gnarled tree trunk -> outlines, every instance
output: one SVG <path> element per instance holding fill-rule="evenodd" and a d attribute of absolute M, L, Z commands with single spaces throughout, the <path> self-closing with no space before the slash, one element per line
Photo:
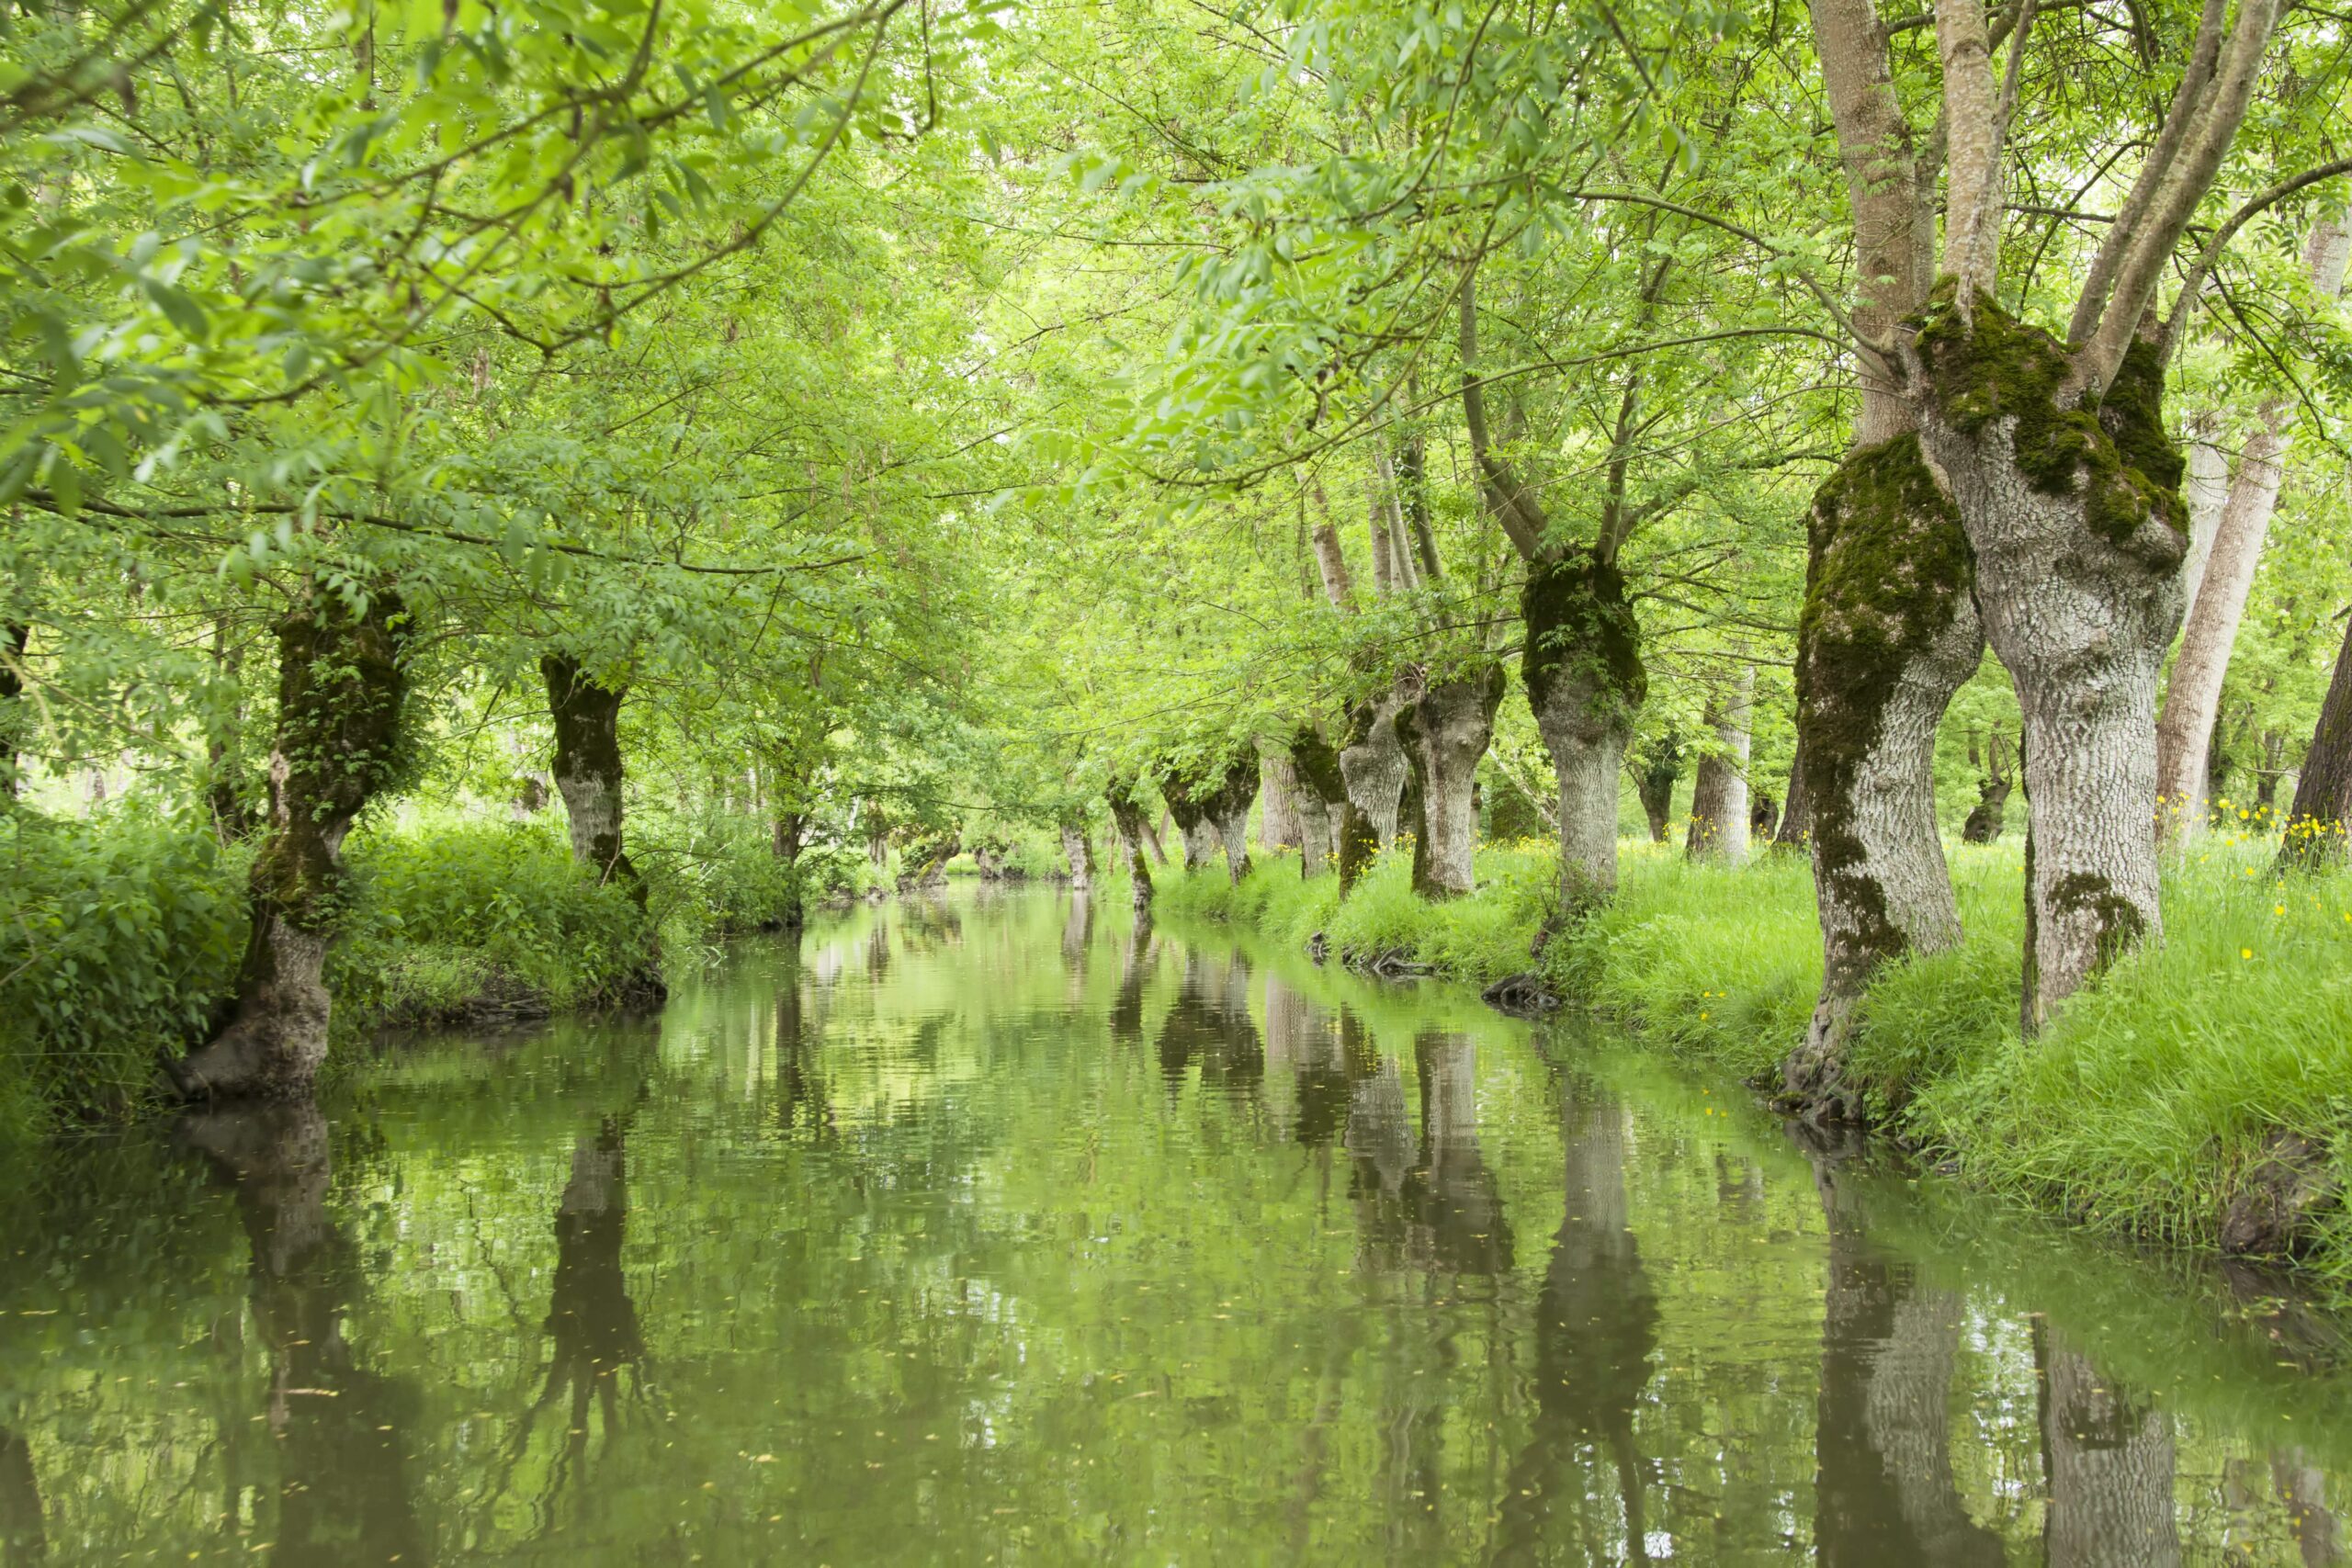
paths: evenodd
<path fill-rule="evenodd" d="M 1966 312 L 1953 300 L 1932 307 L 1916 340 L 1923 399 L 1921 446 L 1947 480 L 1973 550 L 1984 633 L 2015 681 L 2023 714 L 2023 768 L 2032 852 L 2022 1023 L 2029 1032 L 2134 942 L 2161 934 L 2155 836 L 2149 818 L 2155 796 L 2155 696 L 2159 670 L 2180 615 L 2179 568 L 2187 547 L 2187 514 L 2178 490 L 2184 464 L 2160 420 L 2162 360 L 2152 344 L 2133 343 L 2105 398 L 2069 407 L 2071 362 L 2064 346 L 1979 294 Z"/>
<path fill-rule="evenodd" d="M 618 881 L 642 908 L 647 901 L 643 881 L 624 850 L 624 771 L 618 735 L 618 717 L 624 694 L 594 680 L 569 655 L 549 652 L 540 660 L 557 743 L 551 770 L 567 808 L 573 863 L 593 869 L 600 884 Z"/>
<path fill-rule="evenodd" d="M 2301 772 L 2282 839 L 2280 864 L 2313 869 L 2345 860 L 2347 834 L 2352 834 L 2352 626 L 2348 626 Z"/>
<path fill-rule="evenodd" d="M 1347 792 L 1340 815 L 1336 852 L 1342 897 L 1362 877 L 1381 847 L 1394 841 L 1410 764 L 1402 740 L 1396 732 L 1396 719 L 1406 698 L 1394 688 L 1375 701 L 1360 704 L 1351 711 L 1348 738 L 1338 752 L 1339 769 Z"/>
<path fill-rule="evenodd" d="M 1476 795 L 1476 768 L 1488 749 L 1506 682 L 1501 667 L 1491 666 L 1427 683 L 1419 697 L 1402 711 L 1400 732 L 1409 724 L 1413 761 L 1420 781 L 1422 827 L 1415 847 L 1415 890 L 1430 897 L 1454 897 L 1476 889 L 1475 856 L 1477 836 Z"/>
<path fill-rule="evenodd" d="M 1525 636 L 1521 675 L 1535 722 L 1554 764 L 1559 797 L 1563 912 L 1572 913 L 1612 894 L 1616 886 L 1619 776 L 1634 715 L 1646 695 L 1646 675 L 1640 655 L 1640 634 L 1619 571 L 1589 550 L 1578 549 L 1531 568 L 1521 598 Z"/>
<path fill-rule="evenodd" d="M 1282 848 L 1303 848 L 1305 830 L 1299 801 L 1299 787 L 1293 761 L 1286 752 L 1268 751 L 1261 757 L 1261 791 L 1264 803 L 1261 832 L 1261 842 L 1271 850 Z"/>
<path fill-rule="evenodd" d="M 407 756 L 405 652 L 411 631 L 406 609 L 396 593 L 377 592 L 357 613 L 344 595 L 315 583 L 278 626 L 279 705 L 269 765 L 269 829 L 249 876 L 252 926 L 230 1022 L 209 1044 L 167 1068 L 183 1093 L 217 1097 L 299 1097 L 309 1092 L 326 1054 L 330 1005 L 322 974 L 338 921 L 344 882 L 341 845 L 359 810 L 396 777 Z"/>
<path fill-rule="evenodd" d="M 1647 819 L 1652 841 L 1662 844 L 1668 841 L 1673 794 L 1679 773 L 1680 751 L 1678 736 L 1668 731 L 1643 756 L 1636 780 L 1636 791 Z"/>
<path fill-rule="evenodd" d="M 1066 823 L 1058 829 L 1071 889 L 1080 892 L 1089 891 L 1093 879 L 1094 861 L 1091 837 L 1082 826 Z"/>
<path fill-rule="evenodd" d="M 1143 841 L 1147 828 L 1144 807 L 1136 800 L 1134 781 L 1114 776 L 1106 790 L 1106 798 L 1128 867 L 1133 908 L 1139 912 L 1148 910 L 1153 896 L 1152 877 Z"/>
<path fill-rule="evenodd" d="M 1343 818 L 1347 803 L 1346 784 L 1338 752 L 1313 725 L 1301 725 L 1292 738 L 1290 753 L 1295 776 L 1301 787 L 1297 795 L 1302 830 L 1303 875 L 1311 877 L 1331 868 L 1337 846 L 1334 828 Z"/>
<path fill-rule="evenodd" d="M 1715 747 L 1702 758 L 1695 776 L 1692 809 L 1686 842 L 1686 857 L 1692 860 L 1713 860 L 1739 866 L 1747 860 L 1750 822 L 1747 770 L 1750 751 L 1754 671 L 1752 664 L 1740 664 L 1730 690 L 1709 700 L 1705 719 L 1715 734 Z"/>
<path fill-rule="evenodd" d="M 1253 748 L 1237 753 L 1217 780 L 1206 811 L 1225 851 L 1230 884 L 1238 886 L 1250 871 L 1251 863 L 1247 843 L 1248 818 L 1259 788 L 1259 762 Z"/>
<path fill-rule="evenodd" d="M 1978 844 L 1991 843 L 1999 837 L 2005 824 L 2006 802 L 2013 789 L 2014 776 L 2008 761 L 2006 739 L 1996 728 L 1990 737 L 1985 758 L 1985 772 L 1979 781 L 1980 798 L 1964 821 L 1962 835 L 1963 841 Z"/>
<path fill-rule="evenodd" d="M 1957 514 L 1921 457 L 1917 437 L 1907 434 L 1852 452 L 1816 494 L 1810 514 L 1807 581 L 1797 660 L 1799 758 L 1825 953 L 1824 986 L 1804 1040 L 1784 1065 L 1785 1088 L 1812 1115 L 1855 1120 L 1863 1109 L 1844 1077 L 1845 1050 L 1856 1006 L 1880 965 L 1910 951 L 1938 951 L 1958 942 L 1961 927 L 1937 829 L 1932 764 L 1935 730 L 1952 695 L 1978 667 L 1983 645 L 1971 594 L 1971 554 Z"/>

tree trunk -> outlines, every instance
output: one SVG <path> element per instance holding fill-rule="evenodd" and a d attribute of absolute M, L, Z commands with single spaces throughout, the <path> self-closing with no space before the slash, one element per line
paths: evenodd
<path fill-rule="evenodd" d="M 1247 842 L 1248 819 L 1259 788 L 1259 761 L 1253 747 L 1237 753 L 1228 763 L 1208 805 L 1208 817 L 1225 851 L 1230 884 L 1238 886 L 1252 867 Z"/>
<path fill-rule="evenodd" d="M 1303 854 L 1302 875 L 1311 877 L 1330 869 L 1337 848 L 1334 829 L 1342 823 L 1347 803 L 1345 780 L 1338 753 L 1312 725 L 1302 725 L 1293 736 L 1290 753 L 1295 773 L 1298 781 Z"/>
<path fill-rule="evenodd" d="M 2352 832 L 2352 624 L 2348 624 L 2346 637 L 2303 761 L 2281 842 L 2280 865 L 2313 869 L 2344 862 L 2347 834 Z"/>
<path fill-rule="evenodd" d="M 2179 569 L 2187 546 L 2187 513 L 2177 488 L 2185 464 L 2162 427 L 2162 359 L 2153 344 L 2134 342 L 2107 394 L 2087 410 L 2063 405 L 2074 363 L 2062 344 L 1978 295 L 1969 317 L 1950 302 L 1932 310 L 1916 342 L 1924 387 L 1921 445 L 1948 483 L 1973 553 L 1983 631 L 2015 681 L 2023 714 L 2023 770 L 2033 856 L 2022 1021 L 2029 1032 L 2132 945 L 2161 935 L 2156 844 L 2149 816 L 2156 792 L 2155 695 L 2160 667 L 2181 615 Z"/>
<path fill-rule="evenodd" d="M 776 814 L 772 822 L 772 852 L 775 858 L 795 867 L 804 849 L 808 820 L 805 812 L 785 811 Z"/>
<path fill-rule="evenodd" d="M 1640 656 L 1640 629 L 1627 602 L 1620 571 L 1587 549 L 1578 549 L 1531 569 L 1520 600 L 1525 637 L 1521 674 L 1534 719 L 1554 765 L 1559 795 L 1563 915 L 1570 916 L 1613 893 L 1617 883 L 1617 821 L 1620 769 L 1634 716 L 1646 695 L 1646 674 Z"/>
<path fill-rule="evenodd" d="M 1162 772 L 1159 781 L 1167 808 L 1179 832 L 1184 870 L 1191 872 L 1204 869 L 1215 857 L 1219 846 L 1217 829 L 1211 814 L 1216 790 L 1216 781 L 1188 779 L 1170 770 Z"/>
<path fill-rule="evenodd" d="M 1293 761 L 1286 752 L 1270 751 L 1261 757 L 1261 790 L 1264 804 L 1261 830 L 1261 840 L 1268 849 L 1303 848 L 1305 829 L 1298 801 L 1299 787 Z"/>
<path fill-rule="evenodd" d="M 2232 489 L 2228 457 L 2206 434 L 2200 434 L 2192 439 L 2182 492 L 2190 521 L 2190 539 L 2182 570 L 2184 603 L 2195 606 L 2213 544 L 2221 525 Z"/>
<path fill-rule="evenodd" d="M 1143 811 L 1138 819 L 1143 841 L 1148 843 L 1152 858 L 1163 867 L 1171 863 L 1165 849 L 1151 814 L 1148 811 Z"/>
<path fill-rule="evenodd" d="M 1134 781 L 1113 777 L 1106 792 L 1106 798 L 1127 864 L 1131 881 L 1131 898 L 1134 908 L 1140 913 L 1149 910 L 1153 894 L 1152 878 L 1143 842 L 1148 828 L 1145 811 L 1136 798 Z"/>
<path fill-rule="evenodd" d="M 1952 695 L 1978 667 L 1983 645 L 1972 600 L 1970 553 L 1957 516 L 1908 434 L 1851 452 L 1816 494 L 1810 513 L 1807 579 L 1797 659 L 1799 786 L 1807 819 L 1825 956 L 1823 987 L 1804 1041 L 1783 1065 L 1786 1090 L 1815 1117 L 1853 1121 L 1864 1110 L 1843 1076 L 1846 1045 L 1856 1006 L 1881 964 L 1911 951 L 1936 951 L 1958 942 L 1961 929 L 1936 822 L 1932 763 L 1935 730 Z"/>
<path fill-rule="evenodd" d="M 1397 732 L 1396 720 L 1408 699 L 1394 688 L 1373 703 L 1360 704 L 1351 715 L 1348 741 L 1339 751 L 1339 761 L 1350 808 L 1363 818 L 1377 845 L 1392 844 L 1398 830 L 1400 807 L 1409 768 L 1404 744 Z"/>
<path fill-rule="evenodd" d="M 0 799 L 14 799 L 19 792 L 19 753 L 25 724 L 25 712 L 20 699 L 23 689 L 22 660 L 29 639 L 29 626 L 21 621 L 0 622 Z"/>
<path fill-rule="evenodd" d="M 1094 863 L 1091 838 L 1081 826 L 1065 824 L 1060 829 L 1060 839 L 1071 888 L 1079 893 L 1090 890 L 1093 877 Z"/>
<path fill-rule="evenodd" d="M 411 634 L 407 611 L 397 594 L 379 591 L 356 615 L 343 594 L 311 584 L 303 601 L 278 624 L 279 704 L 269 763 L 269 831 L 250 872 L 251 930 L 230 1021 L 210 1043 L 167 1069 L 184 1094 L 220 1098 L 305 1096 L 327 1052 L 330 1004 L 322 975 L 340 914 L 345 878 L 340 849 L 353 821 L 368 801 L 396 781 L 408 755 L 404 657 Z"/>
<path fill-rule="evenodd" d="M 1743 864 L 1747 855 L 1750 821 L 1747 769 L 1750 752 L 1754 666 L 1741 662 L 1729 693 L 1709 702 L 1706 720 L 1714 732 L 1716 746 L 1701 758 L 1694 780 L 1693 806 L 1686 843 L 1687 860 L 1714 860 L 1732 866 Z"/>
<path fill-rule="evenodd" d="M 1800 744 L 1792 763 L 1786 787 L 1785 800 L 1778 827 L 1772 838 L 1772 848 L 1776 851 L 1805 849 L 1810 842 L 1811 818 L 1803 765 L 1803 748 Z"/>
<path fill-rule="evenodd" d="M 647 900 L 643 881 L 624 850 L 624 771 L 618 735 L 618 717 L 624 694 L 594 681 L 571 656 L 551 652 L 540 660 L 557 742 L 551 770 L 567 808 L 573 863 L 593 869 L 600 885 L 618 881 L 642 909 Z"/>
<path fill-rule="evenodd" d="M 1477 838 L 1476 788 L 1477 765 L 1488 748 L 1507 679 L 1499 665 L 1430 682 L 1403 714 L 1409 716 L 1412 744 L 1421 784 L 1422 827 L 1417 842 L 1415 888 L 1426 897 L 1448 897 L 1471 893 L 1476 887 L 1475 858 Z"/>
<path fill-rule="evenodd" d="M 1985 759 L 1986 771 L 1979 779 L 1980 797 L 1964 822 L 1962 834 L 1963 841 L 1978 844 L 1991 843 L 1999 837 L 2005 823 L 2006 802 L 2012 790 L 2014 781 L 2006 753 L 2007 748 L 2003 736 L 1996 728 L 1991 736 Z"/>
<path fill-rule="evenodd" d="M 2286 407 L 2274 400 L 2262 410 L 2263 426 L 2248 439 L 2200 575 L 2200 584 L 2187 618 L 2157 729 L 2156 820 L 2159 837 L 2191 836 L 2202 829 L 2210 810 L 2204 789 L 2205 766 L 2228 664 L 2284 476 Z"/>
<path fill-rule="evenodd" d="M 2044 1534 L 2049 1568 L 2175 1568 L 2182 1560 L 2176 1517 L 2174 1442 L 2167 1417 L 2152 1403 L 2133 1399 L 2055 1334 L 2036 1325 L 2035 1346 L 2041 1365 L 2042 1438 L 2050 1488 Z"/>
<path fill-rule="evenodd" d="M 1680 754 L 1679 738 L 1670 732 L 1661 738 L 1644 759 L 1636 781 L 1636 791 L 1647 819 L 1652 841 L 1662 844 L 1668 841 L 1673 794 L 1679 773 Z"/>

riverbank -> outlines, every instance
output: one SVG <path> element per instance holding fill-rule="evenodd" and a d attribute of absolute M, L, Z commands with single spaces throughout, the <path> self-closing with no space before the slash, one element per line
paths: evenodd
<path fill-rule="evenodd" d="M 350 879 L 325 979 L 334 999 L 332 1072 L 352 1054 L 342 1047 L 386 1030 L 492 1024 L 658 997 L 662 968 L 700 963 L 724 936 L 785 922 L 823 882 L 775 859 L 762 832 L 713 830 L 639 848 L 649 896 L 642 910 L 619 885 L 600 886 L 572 863 L 560 819 L 521 821 L 422 814 L 406 822 L 367 822 L 345 846 Z M 158 1055 L 178 1055 L 208 1032 L 232 989 L 248 936 L 251 843 L 222 843 L 208 819 L 127 806 L 93 818 L 54 818 L 26 811 L 0 817 L 0 859 L 12 872 L 0 885 L 0 1137 L 27 1137 L 50 1125 L 119 1117 L 151 1102 L 159 1086 Z"/>
<path fill-rule="evenodd" d="M 1899 964 L 1878 980 L 1863 1008 L 1851 1064 L 1880 1124 L 1979 1185 L 2098 1229 L 2195 1247 L 2222 1247 L 2224 1219 L 2286 1200 L 2299 1211 L 2285 1228 L 2299 1262 L 2338 1290 L 2352 1290 L 2352 1228 L 2340 1200 L 2352 1173 L 2352 874 L 2278 878 L 2267 841 L 2217 840 L 2167 868 L 2165 942 L 2129 957 L 2031 1043 L 2018 1029 L 2022 867 L 2016 847 L 1952 846 L 1952 874 L 1967 936 L 1960 949 Z M 1821 958 L 1808 867 L 1800 857 L 1770 854 L 1741 869 L 1690 865 L 1664 846 L 1626 844 L 1618 897 L 1551 944 L 1534 967 L 1554 993 L 1621 1021 L 1655 1046 L 1764 1084 L 1804 1029 L 1819 985 Z M 1385 856 L 1344 905 L 1333 876 L 1302 879 L 1295 856 L 1273 857 L 1233 887 L 1222 869 L 1159 874 L 1157 907 L 1166 912 L 1242 922 L 1296 948 L 1320 940 L 1330 955 L 1484 984 L 1530 968 L 1529 946 L 1549 910 L 1552 852 L 1544 844 L 1482 850 L 1476 895 L 1442 905 L 1415 897 L 1405 856 Z"/>

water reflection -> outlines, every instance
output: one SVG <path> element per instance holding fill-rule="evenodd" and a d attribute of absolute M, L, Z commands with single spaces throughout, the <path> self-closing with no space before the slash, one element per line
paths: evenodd
<path fill-rule="evenodd" d="M 1536 1411 L 1527 1442 L 1511 1464 L 1496 1557 L 1509 1563 L 1566 1561 L 1600 1563 L 1650 1561 L 1649 1477 L 1634 1432 L 1658 1343 L 1659 1303 L 1632 1224 L 1626 1181 L 1627 1115 L 1623 1106 L 1589 1085 L 1571 1081 L 1562 1110 L 1564 1213 L 1547 1259 L 1534 1314 L 1532 1393 Z"/>
<path fill-rule="evenodd" d="M 660 1021 L 562 1020 L 490 1052 L 466 1039 L 391 1054 L 358 1102 L 190 1118 L 175 1166 L 146 1134 L 30 1153 L 0 1219 L 0 1562 L 185 1561 L 708 1562 L 1786 1562 L 1922 1564 L 2334 1563 L 2352 1417 L 2331 1320 L 2246 1303 L 2205 1277 L 2032 1231 L 1841 1148 L 1793 1144 L 1775 1119 L 1596 1033 L 1544 1039 L 1441 987 L 1380 988 L 1182 923 L 1129 924 L 1125 908 L 1021 893 L 822 914 L 805 939 L 749 943 L 729 968 L 679 981 Z"/>
<path fill-rule="evenodd" d="M 15 1568 L 42 1561 L 47 1551 L 40 1489 L 28 1442 L 17 1432 L 0 1427 L 0 1562 Z"/>
<path fill-rule="evenodd" d="M 253 1500 L 257 1518 L 275 1514 L 273 1559 L 283 1564 L 424 1563 L 431 1560 L 411 1492 L 405 1445 L 416 1401 L 404 1381 L 372 1370 L 346 1336 L 346 1325 L 368 1294 L 369 1276 L 356 1245 L 326 1208 L 333 1168 L 327 1119 L 315 1104 L 300 1102 L 207 1111 L 181 1118 L 177 1132 L 183 1144 L 201 1155 L 231 1189 L 251 1247 L 250 1313 L 270 1368 L 259 1425 L 270 1440 L 278 1483 Z M 237 1447 L 245 1434 L 232 1426 L 223 1439 Z"/>
<path fill-rule="evenodd" d="M 1869 1240 L 1838 1167 L 1855 1147 L 1825 1142 L 1807 1129 L 1792 1128 L 1812 1163 L 1828 1236 L 1817 1416 L 1815 1537 L 1819 1562 L 1840 1568 L 1902 1562 L 1927 1568 L 1975 1568 L 2006 1561 L 2001 1540 L 1969 1517 L 1960 1495 L 1951 1463 L 1949 1401 L 1961 1325 L 1961 1302 L 1951 1292 L 1922 1287 L 1913 1266 L 1891 1258 Z"/>

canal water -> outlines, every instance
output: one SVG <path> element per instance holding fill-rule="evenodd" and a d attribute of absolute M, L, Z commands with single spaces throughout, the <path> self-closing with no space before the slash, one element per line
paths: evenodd
<path fill-rule="evenodd" d="M 650 1015 L 390 1049 L 321 1106 L 222 1112 L 0 1157 L 0 1562 L 670 1564 L 1374 1563 L 2333 1563 L 2352 1539 L 2352 1394 L 2337 1326 L 2256 1280 L 2071 1237 L 1870 1152 L 1808 1143 L 1734 1086 L 1689 1077 L 1588 1025 L 1530 1030 L 1450 987 L 1375 986 L 1192 926 L 1154 930 L 1060 891 L 965 892 L 823 917 L 804 936 L 749 942 Z"/>

